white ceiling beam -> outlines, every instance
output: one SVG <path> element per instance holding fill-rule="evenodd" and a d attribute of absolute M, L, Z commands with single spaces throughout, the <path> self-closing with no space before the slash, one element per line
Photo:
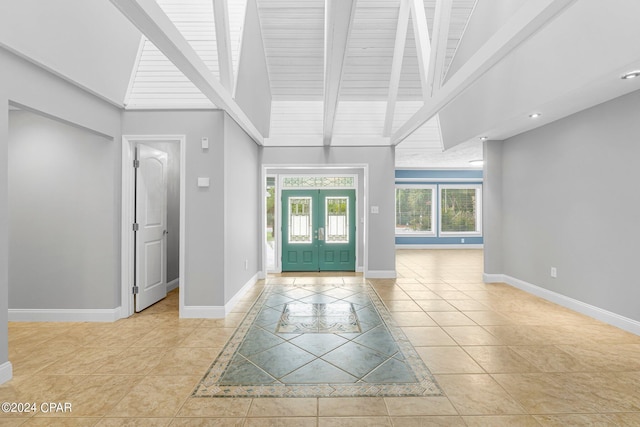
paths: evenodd
<path fill-rule="evenodd" d="M 437 0 L 436 3 L 432 42 L 431 47 L 431 55 L 429 63 L 428 86 L 430 89 L 430 96 L 433 96 L 440 88 L 442 84 L 442 79 L 447 50 L 447 45 L 449 34 L 450 21 L 453 4 L 453 0 Z"/>
<path fill-rule="evenodd" d="M 344 68 L 347 52 L 347 48 L 352 21 L 355 14 L 356 0 L 326 0 L 325 7 L 325 20 L 324 97 L 323 134 L 324 145 L 330 145 L 333 132 Z"/>
<path fill-rule="evenodd" d="M 222 85 L 230 94 L 233 93 L 234 83 L 234 78 L 232 54 L 230 38 L 230 27 L 227 0 L 213 0 L 215 26 L 217 51 L 219 67 L 220 81 Z"/>
<path fill-rule="evenodd" d="M 391 136 L 391 144 L 397 145 L 437 114 L 442 109 L 452 101 L 521 43 L 537 32 L 564 10 L 577 0 L 537 0 L 525 3 L 500 30 L 499 30 L 450 78 L 436 95 L 427 101 L 424 106 L 420 109 Z"/>
<path fill-rule="evenodd" d="M 420 74 L 423 98 L 425 101 L 431 97 L 431 90 L 428 78 L 430 65 L 431 51 L 431 47 L 425 11 L 424 0 L 411 0 L 411 12 L 419 69 Z"/>
<path fill-rule="evenodd" d="M 409 0 L 401 0 L 400 4 L 394 49 L 392 62 L 387 105 L 383 133 L 383 137 L 389 137 L 392 132 L 396 103 L 398 95 L 403 61 L 410 13 L 410 7 Z"/>
<path fill-rule="evenodd" d="M 264 139 L 262 135 L 244 112 L 232 98 L 230 93 L 223 87 L 206 65 L 159 6 L 155 0 L 110 0 L 123 14 L 134 25 L 210 100 L 218 107 L 226 111 L 229 115 L 257 144 L 262 145 Z"/>

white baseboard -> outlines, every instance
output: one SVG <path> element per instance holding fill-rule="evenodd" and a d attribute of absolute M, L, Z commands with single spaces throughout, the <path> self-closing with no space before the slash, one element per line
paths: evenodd
<path fill-rule="evenodd" d="M 258 272 L 252 277 L 251 277 L 239 291 L 224 305 L 225 315 L 231 312 L 240 299 L 254 286 L 258 279 Z"/>
<path fill-rule="evenodd" d="M 180 318 L 203 318 L 207 319 L 224 318 L 225 316 L 225 306 L 184 306 L 182 311 L 180 313 Z"/>
<path fill-rule="evenodd" d="M 113 309 L 8 309 L 8 320 L 12 322 L 113 322 L 121 318 L 121 306 Z"/>
<path fill-rule="evenodd" d="M 13 375 L 12 368 L 12 364 L 8 361 L 0 365 L 0 384 L 7 382 L 12 379 Z"/>
<path fill-rule="evenodd" d="M 377 279 L 393 279 L 397 277 L 396 271 L 394 270 L 369 270 L 364 273 L 364 277 L 366 278 Z"/>
<path fill-rule="evenodd" d="M 416 249 L 483 249 L 483 244 L 396 244 L 395 247 L 396 249 L 400 250 L 407 249 L 405 250 Z"/>
<path fill-rule="evenodd" d="M 491 283 L 502 282 L 549 301 L 596 319 L 640 336 L 640 322 L 583 302 L 561 294 L 504 274 L 485 274 L 483 276 L 485 283 Z"/>
<path fill-rule="evenodd" d="M 179 279 L 175 279 L 168 283 L 167 284 L 167 290 L 166 288 L 167 293 L 179 287 Z"/>
<path fill-rule="evenodd" d="M 260 273 L 256 273 L 248 282 L 223 306 L 184 306 L 180 314 L 180 318 L 224 318 L 234 307 L 237 303 L 257 281 Z"/>

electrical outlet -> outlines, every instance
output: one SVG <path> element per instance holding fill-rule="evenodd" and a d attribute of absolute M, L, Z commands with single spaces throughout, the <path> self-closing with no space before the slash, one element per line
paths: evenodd
<path fill-rule="evenodd" d="M 247 270 L 248 270 L 249 265 L 248 264 L 248 260 L 245 260 L 244 263 L 244 269 Z"/>
<path fill-rule="evenodd" d="M 557 268 L 555 267 L 551 267 L 550 274 L 552 278 L 557 278 Z"/>

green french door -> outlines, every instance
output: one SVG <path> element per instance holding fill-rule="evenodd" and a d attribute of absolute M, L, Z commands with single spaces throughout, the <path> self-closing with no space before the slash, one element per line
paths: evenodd
<path fill-rule="evenodd" d="M 356 237 L 355 190 L 282 190 L 282 271 L 355 271 L 355 241 Z"/>

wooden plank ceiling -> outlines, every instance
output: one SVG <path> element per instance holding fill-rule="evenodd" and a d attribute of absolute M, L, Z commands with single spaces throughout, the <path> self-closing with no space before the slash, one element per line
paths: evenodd
<path fill-rule="evenodd" d="M 292 145 L 298 139 L 301 143 L 321 140 L 323 133 L 323 109 L 325 57 L 325 0 L 257 0 L 258 9 L 272 93 L 271 125 L 268 140 L 272 144 Z M 401 0 L 357 0 L 348 41 L 333 131 L 333 135 L 344 140 L 352 139 L 354 145 L 364 144 L 358 141 L 385 141 L 383 136 Z M 134 68 L 126 102 L 128 108 L 216 108 L 150 41 L 143 37 L 137 63 Z M 215 76 L 219 79 L 219 68 L 212 0 L 156 0 L 160 6 Z M 391 126 L 394 132 L 423 105 L 423 93 L 412 20 L 410 15 L 403 58 L 396 105 Z M 444 65 L 445 74 L 477 0 L 452 0 L 453 4 Z M 435 117 L 403 142 L 398 148 L 442 151 L 442 144 L 438 121 Z M 237 74 L 246 0 L 227 0 L 228 4 L 233 70 Z M 424 9 L 430 37 L 433 30 L 436 0 L 424 0 Z"/>

